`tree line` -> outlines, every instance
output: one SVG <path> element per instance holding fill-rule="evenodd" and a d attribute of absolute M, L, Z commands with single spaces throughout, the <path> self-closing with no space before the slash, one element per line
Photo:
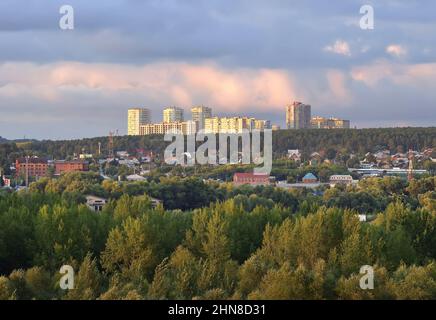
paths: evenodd
<path fill-rule="evenodd" d="M 289 130 L 273 131 L 273 144 L 272 148 L 275 158 L 284 157 L 289 149 L 301 149 L 306 160 L 312 152 L 324 151 L 326 154 L 345 155 L 352 153 L 362 155 L 368 152 L 373 152 L 385 148 L 395 152 L 405 152 L 410 149 L 419 150 L 436 145 L 436 127 L 427 128 L 392 128 L 370 129 L 341 129 L 329 130 L 325 129 Z M 0 143 L 0 165 L 4 166 L 8 163 L 12 163 L 17 157 L 29 154 L 56 159 L 64 159 L 83 152 L 98 156 L 99 142 L 101 146 L 101 155 L 109 154 L 108 145 L 108 137 L 97 137 L 78 140 L 64 140 L 54 141 L 50 140 L 21 142 L 17 143 L 13 142 Z M 149 136 L 114 136 L 114 150 L 125 150 L 133 153 L 138 149 L 150 150 L 162 158 L 164 150 L 169 143 L 164 141 L 162 134 Z"/>

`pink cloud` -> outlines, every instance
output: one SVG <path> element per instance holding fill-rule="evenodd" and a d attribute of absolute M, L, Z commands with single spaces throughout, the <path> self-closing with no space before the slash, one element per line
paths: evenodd
<path fill-rule="evenodd" d="M 400 45 L 396 44 L 392 44 L 386 47 L 386 53 L 398 58 L 406 55 L 407 53 L 407 49 L 404 47 Z"/>
<path fill-rule="evenodd" d="M 210 106 L 216 110 L 230 113 L 242 111 L 245 113 L 278 110 L 283 111 L 286 104 L 295 99 L 318 105 L 333 103 L 347 103 L 351 98 L 346 86 L 346 76 L 339 71 L 329 70 L 317 78 L 315 86 L 313 77 L 301 76 L 288 70 L 259 68 L 224 68 L 213 63 L 193 64 L 169 62 L 155 63 L 139 66 L 130 65 L 66 62 L 41 65 L 25 63 L 0 64 L 0 83 L 14 88 L 0 90 L 0 95 L 31 95 L 40 100 L 63 103 L 63 99 L 75 99 L 75 97 L 92 96 L 88 101 L 99 105 L 109 98 L 112 102 L 119 97 L 119 103 L 126 103 L 125 108 L 130 107 L 123 97 L 129 97 L 135 101 L 152 101 L 156 105 L 149 106 L 160 108 L 169 104 L 187 108 L 195 104 L 204 104 Z"/>
<path fill-rule="evenodd" d="M 428 86 L 433 87 L 436 80 L 436 63 L 420 64 L 413 64 L 407 65 L 394 63 L 384 60 L 379 60 L 372 64 L 353 68 L 350 73 L 353 80 L 365 83 L 368 87 L 374 87 L 383 81 L 388 81 L 396 85 L 415 87 L 426 87 Z"/>
<path fill-rule="evenodd" d="M 43 85 L 51 88 L 60 94 L 64 91 L 74 92 L 82 90 L 123 91 L 135 92 L 161 100 L 163 105 L 172 104 L 187 106 L 197 103 L 203 103 L 220 108 L 227 111 L 235 111 L 245 107 L 264 108 L 281 107 L 294 97 L 294 86 L 291 75 L 284 70 L 239 68 L 230 70 L 221 68 L 213 64 L 195 65 L 180 63 L 157 63 L 139 67 L 126 65 L 96 64 L 90 64 L 71 62 L 65 62 L 54 64 L 45 65 L 25 64 L 12 64 L 0 66 L 1 73 L 0 80 L 9 83 L 20 84 L 22 91 L 30 91 L 35 87 Z"/>
<path fill-rule="evenodd" d="M 336 40 L 334 44 L 329 45 L 324 48 L 324 52 L 325 51 L 333 53 L 340 55 L 349 56 L 351 56 L 351 51 L 350 46 L 348 43 L 348 42 L 341 40 Z"/>
<path fill-rule="evenodd" d="M 352 101 L 352 96 L 350 92 L 346 86 L 347 76 L 343 72 L 336 70 L 329 70 L 326 74 L 332 96 L 339 100 L 340 104 L 348 104 Z"/>

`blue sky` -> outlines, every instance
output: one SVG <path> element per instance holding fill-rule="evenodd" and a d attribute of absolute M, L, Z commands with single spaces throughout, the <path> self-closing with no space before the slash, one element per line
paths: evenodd
<path fill-rule="evenodd" d="M 107 135 L 109 130 L 119 129 L 120 134 L 126 131 L 126 109 L 133 106 L 146 106 L 153 110 L 153 120 L 160 121 L 163 106 L 175 105 L 185 108 L 187 115 L 192 105 L 203 104 L 212 107 L 215 114 L 222 115 L 240 114 L 270 119 L 274 123 L 284 126 L 284 106 L 295 99 L 311 104 L 313 115 L 344 117 L 358 127 L 405 126 L 433 126 L 436 122 L 436 2 L 429 0 L 342 1 L 236 0 L 155 0 L 149 1 L 125 0 L 85 1 L 0 0 L 0 136 L 15 138 L 23 137 L 59 139 Z M 59 29 L 59 8 L 65 4 L 72 5 L 75 15 L 75 29 L 67 31 Z M 375 30 L 363 30 L 359 28 L 360 7 L 365 4 L 373 5 L 375 14 Z"/>

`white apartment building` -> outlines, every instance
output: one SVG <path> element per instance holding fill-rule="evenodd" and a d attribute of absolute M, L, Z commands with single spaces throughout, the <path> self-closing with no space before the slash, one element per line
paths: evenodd
<path fill-rule="evenodd" d="M 205 119 L 205 129 L 204 127 L 206 133 L 239 133 L 245 129 L 251 132 L 253 129 L 257 129 L 261 130 L 270 128 L 270 121 L 266 120 L 259 120 L 254 118 L 240 117 L 224 117 L 222 118 L 216 117 Z"/>
<path fill-rule="evenodd" d="M 164 123 L 179 122 L 183 122 L 184 120 L 184 113 L 183 109 L 176 107 L 168 107 L 163 110 L 163 121 Z"/>
<path fill-rule="evenodd" d="M 311 106 L 296 101 L 286 106 L 286 123 L 288 129 L 306 129 L 311 127 Z"/>
<path fill-rule="evenodd" d="M 128 135 L 139 135 L 140 126 L 142 125 L 149 124 L 151 121 L 151 113 L 149 109 L 147 108 L 131 108 L 129 109 L 128 110 L 128 120 L 127 118 Z"/>
<path fill-rule="evenodd" d="M 161 123 L 147 124 L 140 127 L 140 135 L 147 135 L 160 134 L 173 133 L 175 134 L 180 132 L 185 135 L 191 135 L 197 133 L 196 122 L 194 121 L 186 121 L 182 122 L 171 122 L 167 123 L 165 122 Z"/>
<path fill-rule="evenodd" d="M 202 106 L 198 106 L 191 108 L 192 120 L 196 122 L 197 124 L 197 130 L 201 130 L 205 128 L 205 119 L 210 118 L 212 118 L 212 109 L 208 107 Z"/>

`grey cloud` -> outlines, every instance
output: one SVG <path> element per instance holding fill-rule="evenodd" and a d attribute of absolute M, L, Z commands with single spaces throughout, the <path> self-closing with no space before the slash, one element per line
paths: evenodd
<path fill-rule="evenodd" d="M 67 61 L 141 66 L 163 61 L 199 64 L 211 62 L 229 70 L 240 68 L 260 69 L 265 68 L 286 70 L 297 75 L 297 85 L 306 87 L 305 91 L 319 96 L 313 112 L 323 115 L 335 115 L 358 119 L 359 125 L 372 125 L 378 123 L 394 123 L 401 120 L 427 124 L 436 122 L 434 112 L 435 90 L 413 86 L 401 86 L 390 83 L 381 83 L 380 87 L 370 88 L 347 79 L 346 86 L 355 99 L 346 108 L 321 99 L 328 90 L 323 79 L 327 70 L 334 69 L 347 75 L 354 66 L 368 65 L 377 60 L 384 59 L 402 64 L 415 64 L 435 62 L 436 52 L 435 14 L 436 4 L 433 0 L 349 0 L 320 1 L 316 0 L 240 0 L 236 1 L 214 0 L 110 0 L 100 1 L 78 0 L 2 0 L 0 4 L 0 64 L 12 62 L 31 62 L 39 64 Z M 133 104 L 152 105 L 157 111 L 168 101 L 159 101 L 131 93 L 120 93 L 114 96 L 91 93 L 84 95 L 74 93 L 67 97 L 64 104 L 50 103 L 30 97 L 0 99 L 0 124 L 5 135 L 21 137 L 23 131 L 38 137 L 58 137 L 53 132 L 62 132 L 63 137 L 105 134 L 109 127 L 123 129 L 125 108 Z M 67 2 L 75 8 L 75 31 L 61 31 L 58 26 L 59 7 Z M 376 27 L 374 31 L 363 31 L 358 28 L 360 6 L 369 3 L 375 7 Z M 350 45 L 351 56 L 343 56 L 322 50 L 337 40 L 344 40 Z M 406 47 L 408 54 L 400 59 L 386 54 L 386 47 L 392 43 Z M 21 113 L 30 117 L 35 108 L 41 110 L 40 117 L 31 127 L 19 126 Z M 283 114 L 276 110 L 269 117 L 280 124 L 283 120 Z M 85 115 L 87 109 L 97 112 L 101 115 L 89 121 Z M 70 120 L 81 125 L 78 131 L 66 125 Z M 1 86 L 7 85 L 7 79 L 2 79 Z M 262 117 L 268 116 L 257 110 L 257 114 Z M 47 123 L 51 123 L 52 130 L 47 129 Z M 416 105 L 412 110 L 410 104 Z"/>

